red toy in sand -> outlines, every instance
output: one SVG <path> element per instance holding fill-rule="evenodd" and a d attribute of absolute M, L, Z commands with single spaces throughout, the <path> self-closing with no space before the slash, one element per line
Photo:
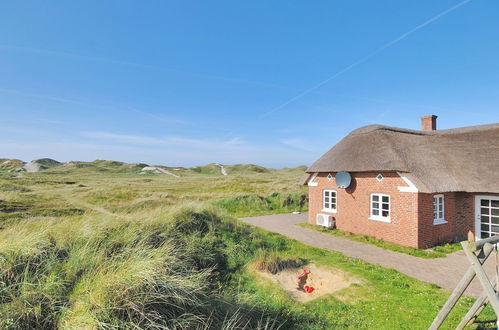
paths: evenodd
<path fill-rule="evenodd" d="M 307 286 L 304 287 L 304 290 L 308 293 L 312 293 L 314 290 L 314 288 L 307 285 Z"/>

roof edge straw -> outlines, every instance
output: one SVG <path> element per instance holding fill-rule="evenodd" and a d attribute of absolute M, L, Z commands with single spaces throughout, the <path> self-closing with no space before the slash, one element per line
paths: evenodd
<path fill-rule="evenodd" d="M 471 247 L 473 251 L 475 251 L 482 248 L 486 244 L 495 244 L 499 243 L 499 236 L 494 236 L 474 242 L 469 242 L 470 246 Z"/>

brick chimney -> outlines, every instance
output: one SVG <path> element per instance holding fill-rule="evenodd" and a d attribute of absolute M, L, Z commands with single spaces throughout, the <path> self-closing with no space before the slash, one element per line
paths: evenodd
<path fill-rule="evenodd" d="M 436 124 L 436 120 L 438 116 L 434 115 L 428 115 L 426 116 L 422 116 L 421 119 L 421 130 L 424 131 L 432 131 L 437 130 Z"/>

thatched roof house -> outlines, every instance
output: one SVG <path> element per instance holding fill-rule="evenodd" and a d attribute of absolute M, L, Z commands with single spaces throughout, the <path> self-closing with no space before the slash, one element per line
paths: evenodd
<path fill-rule="evenodd" d="M 499 124 L 484 125 L 442 130 L 436 130 L 436 115 L 422 117 L 422 130 L 413 130 L 377 125 L 370 125 L 354 130 L 322 156 L 307 169 L 303 184 L 308 184 L 310 204 L 309 223 L 323 223 L 325 215 L 340 229 L 358 233 L 372 235 L 404 245 L 427 247 L 446 241 L 469 238 L 482 238 L 499 233 Z M 335 182 L 337 172 L 348 172 L 352 178 L 352 186 L 342 190 Z"/>
<path fill-rule="evenodd" d="M 353 131 L 316 161 L 307 171 L 307 173 L 348 171 L 349 172 L 395 171 L 402 172 L 418 187 L 419 191 L 428 193 L 465 191 L 470 192 L 499 192 L 499 124 L 485 125 L 443 130 L 427 131 L 418 131 L 378 125 L 366 126 Z"/>

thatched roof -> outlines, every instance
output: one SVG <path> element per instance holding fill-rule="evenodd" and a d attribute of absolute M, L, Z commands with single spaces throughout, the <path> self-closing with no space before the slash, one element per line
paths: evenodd
<path fill-rule="evenodd" d="M 307 171 L 308 173 L 319 172 L 335 172 L 342 171 L 357 172 L 380 171 L 395 171 L 404 172 L 420 191 L 429 193 L 458 191 L 477 192 L 492 192 L 499 193 L 499 124 L 491 124 L 453 129 L 430 131 L 420 131 L 403 129 L 378 125 L 369 125 L 353 131 L 316 161 Z"/>

